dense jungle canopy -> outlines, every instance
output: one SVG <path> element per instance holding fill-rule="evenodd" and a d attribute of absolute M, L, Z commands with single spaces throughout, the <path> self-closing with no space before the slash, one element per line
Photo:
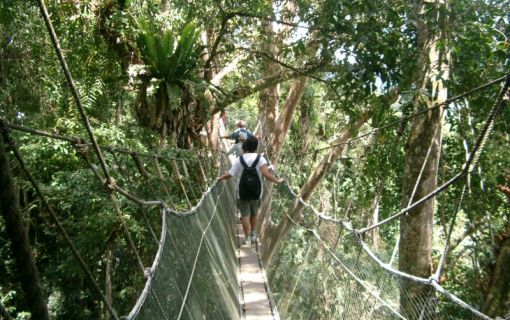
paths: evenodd
<path fill-rule="evenodd" d="M 374 225 L 431 193 L 461 171 L 454 183 L 397 218 L 398 224 L 368 230 L 362 235 L 373 247 L 389 252 L 393 265 L 403 272 L 425 278 L 440 272 L 437 282 L 491 318 L 510 316 L 510 108 L 504 84 L 510 72 L 510 0 L 255 0 L 239 1 L 217 0 L 9 0 L 0 2 L 0 111 L 2 143 L 0 155 L 6 156 L 15 187 L 13 198 L 2 197 L 0 223 L 0 318 L 35 319 L 17 260 L 18 251 L 6 213 L 8 207 L 17 205 L 40 281 L 50 319 L 110 319 L 106 303 L 99 298 L 54 219 L 13 153 L 13 137 L 26 165 L 88 267 L 108 302 L 122 315 L 128 314 L 143 289 L 144 275 L 133 271 L 141 265 L 150 265 L 157 250 L 153 237 L 160 229 L 160 216 L 123 198 L 110 202 L 113 180 L 102 181 L 101 166 L 89 144 L 91 138 L 83 119 L 85 113 L 99 145 L 111 148 L 103 154 L 117 169 L 126 168 L 115 180 L 149 199 L 160 191 L 177 210 L 189 210 L 218 175 L 217 161 L 222 147 L 217 137 L 234 129 L 238 119 L 243 119 L 260 139 L 266 156 L 301 198 L 325 214 L 360 228 Z M 289 285 L 277 270 L 300 265 L 308 258 L 306 240 L 283 245 L 285 239 L 302 239 L 293 223 L 313 224 L 303 212 L 303 202 L 269 205 L 270 191 L 260 213 L 260 256 L 269 271 L 271 289 L 278 294 Z M 337 289 L 325 266 L 320 263 L 302 274 L 311 286 L 293 286 L 294 302 L 309 314 L 293 314 L 287 301 L 285 319 L 335 319 L 327 301 Z M 442 304 L 425 312 L 424 319 L 475 319 L 472 314 Z M 400 300 L 399 311 L 411 318 L 414 298 L 430 289 L 408 282 L 399 289 L 411 298 Z M 71 90 L 41 12 L 45 4 L 76 92 Z M 151 172 L 141 154 L 178 160 Z M 71 137 L 72 143 L 27 134 L 15 128 L 31 128 L 54 135 Z M 328 240 L 337 247 L 342 230 L 327 229 Z M 161 186 L 161 172 L 175 174 L 166 187 Z M 7 170 L 2 168 L 0 186 L 7 193 Z M 130 150 L 121 158 L 114 155 L 116 149 Z M 311 297 L 325 297 L 320 308 Z M 277 210 L 284 217 L 278 221 L 270 215 Z M 321 251 L 315 261 L 322 261 Z"/>

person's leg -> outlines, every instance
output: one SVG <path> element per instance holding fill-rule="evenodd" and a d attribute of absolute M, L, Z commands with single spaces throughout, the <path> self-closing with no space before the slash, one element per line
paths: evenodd
<path fill-rule="evenodd" d="M 251 216 L 250 215 L 250 219 L 251 233 L 252 233 L 256 230 L 257 220 L 257 216 L 255 215 Z"/>
<path fill-rule="evenodd" d="M 256 237 L 255 234 L 257 223 L 257 216 L 259 204 L 259 200 L 252 200 L 254 201 L 250 201 L 250 225 L 251 229 L 249 234 L 252 241 L 255 241 Z"/>
<path fill-rule="evenodd" d="M 250 217 L 246 216 L 244 216 L 240 218 L 242 219 L 241 223 L 242 222 L 243 231 L 245 235 L 245 237 L 247 240 L 250 234 Z"/>
<path fill-rule="evenodd" d="M 237 207 L 239 208 L 241 216 L 241 222 L 244 234 L 245 234 L 245 240 L 249 240 L 248 237 L 250 233 L 250 210 L 249 201 L 242 200 L 238 199 L 237 202 Z"/>

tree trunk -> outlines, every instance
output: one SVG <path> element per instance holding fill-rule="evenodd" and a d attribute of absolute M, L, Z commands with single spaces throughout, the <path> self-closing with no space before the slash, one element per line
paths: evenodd
<path fill-rule="evenodd" d="M 300 118 L 301 144 L 300 149 L 300 153 L 301 159 L 304 159 L 306 153 L 307 153 L 309 146 L 310 142 L 309 135 L 311 127 L 310 112 L 310 108 L 312 108 L 312 106 L 305 106 L 301 106 Z M 300 168 L 301 170 L 302 163 L 300 163 Z"/>
<path fill-rule="evenodd" d="M 370 210 L 371 215 L 369 217 L 369 223 L 366 225 L 371 225 L 375 224 L 379 222 L 379 207 L 380 199 L 381 197 L 379 193 L 377 193 L 372 203 Z M 371 241 L 373 250 L 378 253 L 380 243 L 380 239 L 379 230 L 378 228 L 374 228 L 369 232 L 369 236 Z"/>
<path fill-rule="evenodd" d="M 289 128 L 291 124 L 296 110 L 300 102 L 303 93 L 308 81 L 308 77 L 301 77 L 292 83 L 292 84 L 285 102 L 283 110 L 279 118 L 273 131 L 270 145 L 272 146 L 272 154 L 269 154 L 271 162 L 275 165 L 277 164 L 280 152 L 282 148 Z"/>
<path fill-rule="evenodd" d="M 441 146 L 441 142 L 443 115 L 443 108 L 430 109 L 426 114 L 413 118 L 411 132 L 406 147 L 406 156 L 404 168 L 403 195 L 401 203 L 402 209 L 436 189 Z M 426 1 L 415 3 L 415 13 L 417 24 L 417 40 L 420 68 L 417 79 L 417 87 L 429 94 L 417 100 L 415 107 L 417 111 L 421 108 L 430 108 L 434 105 L 445 101 L 447 97 L 447 90 L 443 86 L 443 81 L 447 80 L 449 75 L 448 63 L 449 59 L 449 54 L 439 47 L 439 42 L 445 39 L 441 31 L 441 25 L 445 18 L 440 13 L 446 6 L 446 1 L 437 1 L 433 3 Z M 401 271 L 417 276 L 427 278 L 432 274 L 432 242 L 433 216 L 435 199 L 430 199 L 401 218 L 399 250 L 399 266 Z M 424 312 L 424 318 L 432 317 L 433 310 L 426 305 L 430 291 L 430 287 L 407 281 L 403 281 L 400 290 L 400 306 L 402 314 L 406 317 L 412 318 L 417 316 L 417 312 Z M 436 15 L 427 26 L 424 15 L 431 5 L 436 9 L 431 11 Z M 437 30 L 432 34 L 431 24 Z M 422 167 L 423 173 L 418 181 Z"/>
<path fill-rule="evenodd" d="M 268 142 L 266 152 L 270 160 L 272 160 L 273 148 L 270 142 L 272 134 L 275 132 L 277 113 L 280 97 L 280 84 L 277 83 L 272 86 L 260 92 L 259 101 L 259 112 L 262 116 L 260 120 L 262 124 L 261 129 L 261 137 L 263 141 Z M 278 43 L 277 39 L 279 39 L 271 21 L 267 20 L 263 22 L 263 28 L 266 35 L 265 41 L 263 44 L 262 51 L 267 53 L 276 59 L 278 56 L 279 49 L 276 45 L 282 45 L 282 43 Z M 281 70 L 281 66 L 269 59 L 265 59 L 262 64 L 261 68 L 263 71 L 263 77 L 270 77 L 271 75 L 278 74 Z M 270 1 L 272 6 L 274 6 L 273 1 Z"/>
<path fill-rule="evenodd" d="M 269 160 L 276 166 L 279 155 L 284 143 L 286 135 L 293 119 L 294 113 L 298 106 L 308 80 L 307 76 L 301 76 L 293 82 L 285 101 L 281 114 L 278 114 L 280 95 L 280 85 L 276 84 L 262 91 L 260 95 L 259 104 L 259 117 L 260 125 L 259 132 L 263 141 L 268 142 L 265 150 Z M 288 27 L 284 27 L 276 32 L 271 21 L 265 21 L 264 29 L 268 36 L 263 51 L 269 53 L 273 58 L 278 58 L 280 52 L 283 45 L 283 39 L 289 30 Z M 271 208 L 271 193 L 273 186 L 270 184 L 264 194 L 260 211 L 258 227 L 261 239 L 266 235 L 270 235 L 275 227 L 272 221 L 266 220 L 269 216 Z M 269 78 L 281 72 L 281 66 L 273 61 L 269 60 L 263 64 L 262 68 L 265 72 L 265 77 Z M 288 14 L 292 14 L 296 9 L 292 1 L 286 3 L 286 9 Z"/>
<path fill-rule="evenodd" d="M 308 179 L 299 192 L 299 197 L 308 202 L 311 195 L 325 175 L 329 172 L 335 161 L 342 153 L 345 147 L 344 143 L 355 135 L 359 129 L 370 117 L 363 115 L 354 123 L 353 130 L 347 128 L 343 130 L 332 144 L 335 145 L 313 170 Z M 261 242 L 261 257 L 264 265 L 269 265 L 274 254 L 284 238 L 289 231 L 292 224 L 291 220 L 285 216 L 278 224 L 271 233 L 267 233 L 267 237 L 263 237 Z M 287 215 L 295 221 L 300 221 L 303 205 L 297 198 L 291 208 L 287 211 Z"/>
<path fill-rule="evenodd" d="M 49 319 L 48 311 L 44 297 L 38 270 L 35 261 L 26 230 L 23 223 L 23 219 L 18 204 L 18 200 L 11 175 L 6 151 L 4 147 L 4 137 L 7 142 L 8 134 L 0 135 L 0 180 L 2 183 L 0 190 L 0 211 L 5 222 L 5 227 L 6 233 L 9 238 L 13 256 L 15 260 L 20 279 L 21 286 L 25 295 L 26 303 L 32 315 L 33 319 Z M 6 133 L 4 121 L 0 119 L 0 129 Z"/>
<path fill-rule="evenodd" d="M 428 150 L 431 139 L 433 137 L 433 146 L 413 200 L 419 199 L 436 189 L 437 181 L 437 165 L 439 161 L 440 149 L 440 138 L 441 130 L 434 130 L 440 125 L 439 112 L 437 110 L 429 113 L 425 119 L 415 118 L 419 121 L 414 121 L 411 136 L 409 140 L 404 171 L 404 177 L 403 196 L 401 204 L 403 209 L 408 205 Z M 434 198 L 412 210 L 405 216 L 401 218 L 399 250 L 399 265 L 401 271 L 421 277 L 428 278 L 432 273 L 432 239 Z M 428 294 L 429 287 L 407 281 L 404 281 L 401 286 L 401 309 L 404 316 L 413 318 L 416 306 L 424 307 L 420 303 Z"/>
<path fill-rule="evenodd" d="M 106 245 L 105 268 L 105 294 L 107 302 L 111 305 L 113 305 L 112 285 L 111 274 L 112 270 L 113 252 L 113 248 L 115 243 L 116 237 L 116 232 L 114 231 L 108 240 Z M 104 316 L 105 320 L 110 318 L 108 310 L 105 307 Z"/>
<path fill-rule="evenodd" d="M 507 222 L 507 226 L 506 229 L 500 237 L 500 244 L 497 249 L 498 252 L 495 265 L 493 269 L 489 290 L 486 296 L 483 308 L 483 312 L 490 317 L 495 317 L 499 316 L 507 319 L 506 317 L 510 316 L 510 272 L 508 272 L 508 266 L 510 266 L 510 222 Z"/>
<path fill-rule="evenodd" d="M 510 274 L 508 271 L 508 266 L 510 266 L 510 221 L 507 221 L 506 229 L 504 231 L 499 237 L 496 262 L 492 272 L 492 275 L 489 289 L 486 296 L 483 308 L 483 312 L 489 316 L 494 317 L 500 316 L 506 318 L 510 317 Z M 506 195 L 510 203 L 510 188 L 502 185 L 497 185 L 498 189 Z M 507 178 L 507 183 L 510 183 L 510 174 Z"/>

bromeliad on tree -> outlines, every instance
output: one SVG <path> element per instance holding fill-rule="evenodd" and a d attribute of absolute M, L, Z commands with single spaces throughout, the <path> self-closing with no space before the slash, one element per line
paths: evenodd
<path fill-rule="evenodd" d="M 137 75 L 140 80 L 138 93 L 135 105 L 136 114 L 141 125 L 159 133 L 163 145 L 169 139 L 180 147 L 187 148 L 191 147 L 192 140 L 207 120 L 207 101 L 203 98 L 207 85 L 197 77 L 197 67 L 200 61 L 201 48 L 198 43 L 199 32 L 193 23 L 186 24 L 177 37 L 171 29 L 160 32 L 154 30 L 147 22 L 141 21 L 141 32 L 138 38 L 138 44 L 142 59 L 145 65 L 144 71 Z"/>

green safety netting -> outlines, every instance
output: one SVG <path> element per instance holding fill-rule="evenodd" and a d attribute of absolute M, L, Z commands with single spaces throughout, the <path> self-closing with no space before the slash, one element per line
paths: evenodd
<path fill-rule="evenodd" d="M 395 243 L 386 243 L 369 235 L 361 239 L 355 232 L 323 216 L 310 206 L 303 206 L 303 220 L 293 226 L 267 268 L 268 282 L 279 314 L 282 319 L 436 319 L 486 318 L 474 308 L 458 299 L 453 292 L 445 292 L 442 288 L 433 286 L 432 282 L 420 284 L 423 280 L 413 278 L 398 271 L 398 252 L 393 253 Z M 280 221 L 295 201 L 300 201 L 287 185 L 274 187 L 270 219 L 274 222 Z"/>
<path fill-rule="evenodd" d="M 127 318 L 130 319 L 235 319 L 240 317 L 239 298 L 238 269 L 236 253 L 237 244 L 235 236 L 235 200 L 233 192 L 232 181 L 216 182 L 203 196 L 199 203 L 188 212 L 179 213 L 164 209 L 163 218 L 163 225 L 159 249 L 151 270 L 147 272 L 148 276 L 145 288 L 136 305 Z"/>

